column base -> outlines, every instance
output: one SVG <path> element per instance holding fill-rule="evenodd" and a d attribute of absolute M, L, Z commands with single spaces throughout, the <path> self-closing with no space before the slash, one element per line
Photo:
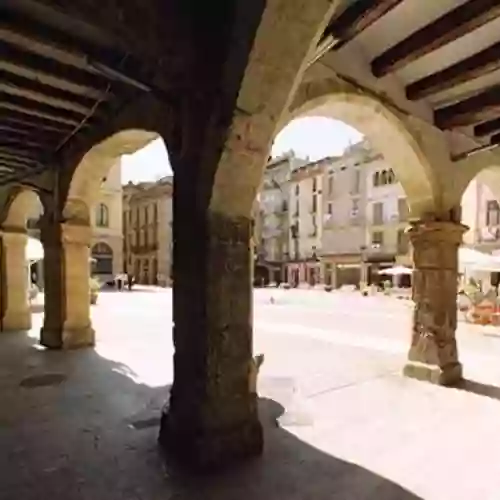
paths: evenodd
<path fill-rule="evenodd" d="M 41 345 L 50 349 L 66 349 L 68 350 L 95 346 L 95 331 L 90 325 L 82 328 L 62 328 L 62 329 L 42 327 L 40 334 L 40 343 Z"/>
<path fill-rule="evenodd" d="M 194 472 L 207 472 L 224 469 L 237 464 L 248 459 L 260 456 L 263 451 L 263 429 L 258 419 L 253 419 L 230 428 L 224 428 L 200 430 L 194 430 L 186 428 L 173 427 L 167 410 L 163 410 L 159 438 L 160 446 L 167 456 L 180 466 Z"/>
<path fill-rule="evenodd" d="M 418 380 L 425 381 L 444 386 L 455 386 L 463 380 L 463 372 L 462 365 L 458 362 L 442 367 L 415 361 L 409 361 L 405 366 L 403 372 L 404 376 Z"/>
<path fill-rule="evenodd" d="M 32 322 L 31 311 L 28 309 L 24 311 L 9 312 L 8 310 L 2 319 L 2 331 L 6 332 L 29 331 L 32 327 Z"/>

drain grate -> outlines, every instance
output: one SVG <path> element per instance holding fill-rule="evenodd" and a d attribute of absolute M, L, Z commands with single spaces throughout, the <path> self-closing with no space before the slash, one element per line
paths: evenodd
<path fill-rule="evenodd" d="M 156 416 L 155 417 L 145 418 L 147 419 L 142 419 L 131 422 L 130 427 L 131 427 L 136 430 L 140 430 L 158 426 L 160 425 L 160 418 Z"/>
<path fill-rule="evenodd" d="M 32 388 L 52 386 L 58 385 L 65 381 L 67 377 L 63 374 L 51 373 L 53 374 L 48 374 L 36 375 L 28 377 L 24 379 L 20 382 L 20 386 L 26 388 Z"/>

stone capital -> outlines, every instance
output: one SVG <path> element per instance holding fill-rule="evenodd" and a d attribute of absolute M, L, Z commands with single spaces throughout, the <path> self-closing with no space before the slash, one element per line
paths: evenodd
<path fill-rule="evenodd" d="M 416 221 L 411 223 L 408 232 L 411 240 L 414 246 L 424 242 L 441 243 L 447 243 L 459 245 L 461 244 L 463 235 L 469 228 L 464 224 L 446 221 Z"/>
<path fill-rule="evenodd" d="M 91 242 L 92 234 L 92 230 L 90 226 L 86 225 L 71 224 L 69 223 L 62 223 L 61 226 L 61 235 L 63 244 L 80 245 L 89 246 Z"/>

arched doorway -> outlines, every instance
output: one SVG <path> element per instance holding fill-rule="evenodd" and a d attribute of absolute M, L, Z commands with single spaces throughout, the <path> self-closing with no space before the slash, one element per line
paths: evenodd
<path fill-rule="evenodd" d="M 112 283 L 114 278 L 113 269 L 113 250 L 106 242 L 99 242 L 92 247 L 93 273 L 100 281 L 107 283 Z"/>

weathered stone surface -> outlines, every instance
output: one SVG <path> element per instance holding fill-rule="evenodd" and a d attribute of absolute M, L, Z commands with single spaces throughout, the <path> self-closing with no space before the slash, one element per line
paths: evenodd
<path fill-rule="evenodd" d="M 459 361 L 455 335 L 457 316 L 456 298 L 457 294 L 458 264 L 458 248 L 462 240 L 462 235 L 468 229 L 464 225 L 452 222 L 422 221 L 413 224 L 409 232 L 414 250 L 413 300 L 415 304 L 411 347 L 409 353 L 409 361 L 404 370 L 405 375 L 444 385 L 452 385 L 462 379 L 462 368 Z"/>
<path fill-rule="evenodd" d="M 29 330 L 31 327 L 31 314 L 28 301 L 28 265 L 25 258 L 26 253 L 27 235 L 23 229 L 9 228 L 4 228 L 2 235 L 2 251 L 1 274 L 2 279 L 1 287 L 2 299 L 1 303 L 2 311 L 2 318 L 1 325 L 2 331 L 18 331 Z"/>
<path fill-rule="evenodd" d="M 41 344 L 49 348 L 58 349 L 70 349 L 95 345 L 95 333 L 91 325 L 90 314 L 90 293 L 89 282 L 90 276 L 89 247 L 91 235 L 90 226 L 52 223 L 42 225 L 42 238 L 45 252 L 44 265 L 45 276 L 51 276 L 46 280 L 45 299 L 45 311 L 44 324 L 41 330 Z"/>
<path fill-rule="evenodd" d="M 217 214 L 211 214 L 204 220 L 191 220 L 199 230 L 196 243 L 186 237 L 193 230 L 184 218 L 182 224 L 175 224 L 178 248 L 174 258 L 174 313 L 175 377 L 169 403 L 162 418 L 160 442 L 166 451 L 187 466 L 196 469 L 210 469 L 232 464 L 236 459 L 260 454 L 263 446 L 262 432 L 257 413 L 257 396 L 252 388 L 252 320 L 251 253 L 250 248 L 251 222 L 250 218 L 229 219 Z"/>

